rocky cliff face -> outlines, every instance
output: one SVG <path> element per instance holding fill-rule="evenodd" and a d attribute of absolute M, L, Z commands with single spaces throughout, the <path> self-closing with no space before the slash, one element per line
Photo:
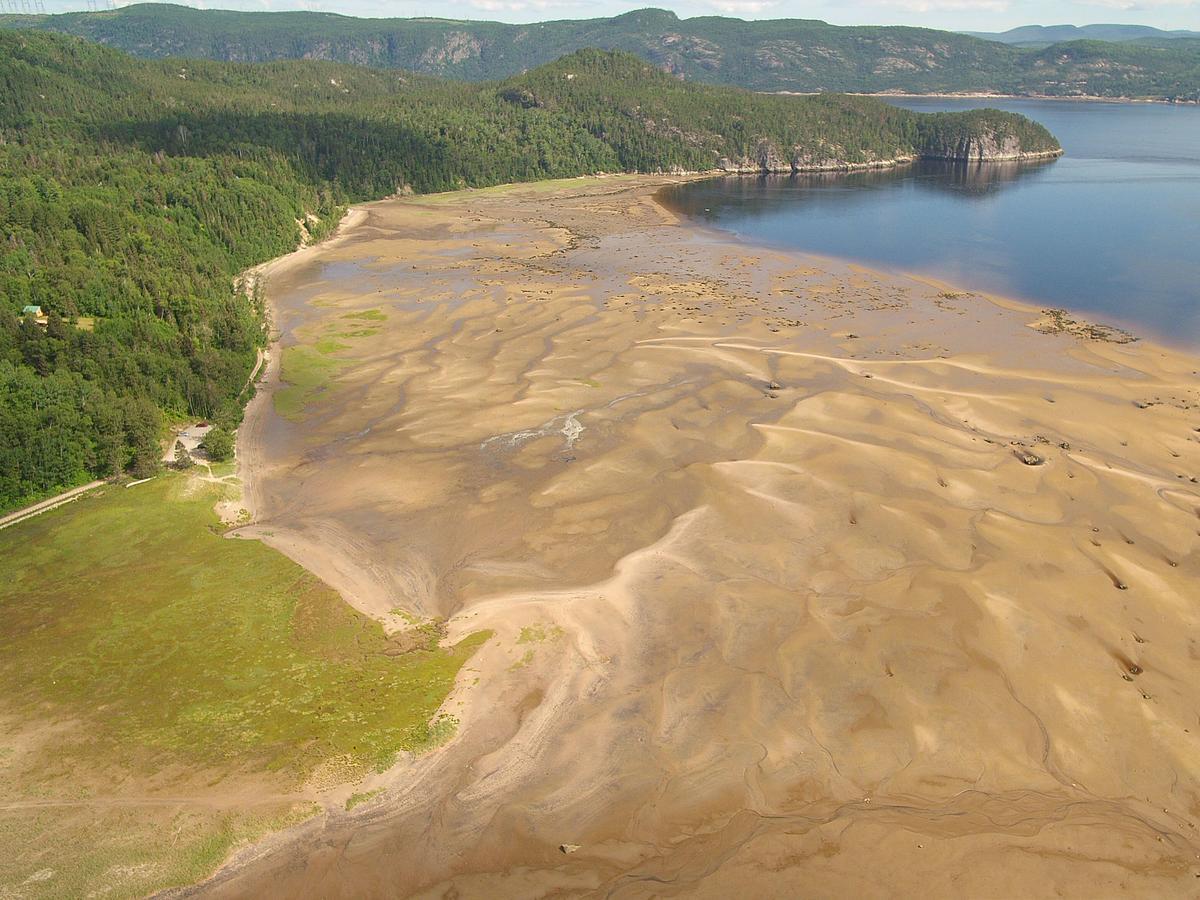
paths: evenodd
<path fill-rule="evenodd" d="M 846 171 L 861 169 L 886 168 L 915 159 L 915 154 L 899 150 L 887 158 L 852 161 L 845 160 L 833 147 L 827 152 L 816 152 L 795 146 L 788 152 L 783 152 L 770 141 L 765 139 L 759 141 L 753 154 L 735 158 L 722 157 L 717 164 L 717 169 L 732 174 L 793 174 L 801 172 Z"/>
<path fill-rule="evenodd" d="M 946 139 L 932 139 L 920 153 L 921 158 L 975 162 L 996 161 L 1007 161 L 1048 157 L 1061 155 L 1063 151 L 1059 148 L 1031 150 L 1025 148 L 1020 138 L 1013 134 L 1002 134 L 993 129 L 983 129 L 977 133 Z"/>
<path fill-rule="evenodd" d="M 762 154 L 758 158 L 744 157 L 736 159 L 721 158 L 715 167 L 720 171 L 730 174 L 794 174 L 806 172 L 843 172 L 873 169 L 883 169 L 914 161 L 918 156 L 911 154 L 900 154 L 892 158 L 853 162 L 833 157 L 816 157 L 809 155 L 798 155 L 789 160 L 783 158 L 774 150 L 767 154 Z"/>
<path fill-rule="evenodd" d="M 788 173 L 795 171 L 792 161 L 783 155 L 772 142 L 764 139 L 758 142 L 754 154 L 734 159 L 722 157 L 716 167 L 731 174 Z"/>
<path fill-rule="evenodd" d="M 929 159 L 972 162 L 1012 161 L 1055 157 L 1064 153 L 1060 147 L 1039 146 L 1032 150 L 1018 135 L 993 128 L 978 128 L 974 131 L 952 134 L 936 134 L 926 139 L 921 148 L 898 148 L 890 156 L 863 160 L 846 160 L 833 149 L 823 153 L 795 147 L 785 153 L 768 140 L 760 140 L 751 154 L 736 158 L 722 157 L 715 168 L 730 174 L 793 174 L 803 172 L 830 172 L 888 168 L 920 159 Z"/>

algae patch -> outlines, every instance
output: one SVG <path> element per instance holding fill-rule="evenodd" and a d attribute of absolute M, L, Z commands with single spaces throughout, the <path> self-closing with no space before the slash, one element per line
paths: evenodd
<path fill-rule="evenodd" d="M 276 411 L 283 417 L 293 421 L 302 421 L 306 409 L 319 395 L 328 389 L 329 384 L 346 364 L 345 361 L 331 357 L 317 348 L 302 346 L 285 347 L 282 355 L 281 378 L 284 383 L 273 394 L 273 400 Z"/>

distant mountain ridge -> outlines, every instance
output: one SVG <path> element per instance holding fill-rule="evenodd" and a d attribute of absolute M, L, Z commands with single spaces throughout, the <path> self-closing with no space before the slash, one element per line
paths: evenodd
<path fill-rule="evenodd" d="M 1089 40 L 1116 42 L 1155 40 L 1200 39 L 1200 31 L 1176 30 L 1164 30 L 1148 26 L 1119 24 L 1094 24 L 1085 26 L 1065 25 L 1046 26 L 1036 25 L 1022 26 L 998 33 L 982 32 L 963 32 L 969 35 L 982 39 L 1014 45 L 1050 44 L 1068 41 Z"/>
<path fill-rule="evenodd" d="M 1200 99 L 1200 41 L 1161 41 L 1169 46 L 1077 41 L 1030 49 L 956 33 L 898 26 L 841 27 L 814 20 L 792 19 L 750 21 L 714 16 L 681 19 L 668 10 L 644 9 L 609 18 L 555 21 L 522 25 L 428 18 L 364 19 L 319 12 L 236 12 L 144 3 L 97 13 L 0 17 L 0 26 L 56 31 L 76 35 L 146 58 L 176 56 L 236 62 L 318 59 L 409 71 L 462 80 L 502 80 L 585 47 L 629 52 L 680 78 L 703 83 L 739 86 L 760 91 L 824 92 L 987 93 L 1039 96 L 1098 96 L 1119 98 Z"/>

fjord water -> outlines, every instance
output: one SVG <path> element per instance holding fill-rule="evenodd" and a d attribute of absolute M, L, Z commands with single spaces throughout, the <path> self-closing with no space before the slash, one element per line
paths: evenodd
<path fill-rule="evenodd" d="M 860 262 L 881 269 L 923 273 L 961 286 L 1082 312 L 1095 320 L 1122 324 L 1138 334 L 1190 345 L 1200 343 L 1200 106 L 1063 101 L 902 98 L 895 105 L 926 112 L 966 109 L 985 105 L 1021 113 L 1047 126 L 1059 139 L 1067 154 L 1055 161 L 1027 164 L 963 164 L 921 163 L 891 171 L 754 178 L 732 177 L 681 185 L 664 196 L 673 209 L 749 239 Z"/>

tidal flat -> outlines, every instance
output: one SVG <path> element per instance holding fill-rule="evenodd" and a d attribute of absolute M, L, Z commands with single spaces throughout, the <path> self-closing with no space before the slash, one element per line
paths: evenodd
<path fill-rule="evenodd" d="M 1200 878 L 1196 583 L 1200 583 L 1200 388 L 1195 357 L 1011 301 L 790 251 L 764 248 L 681 223 L 653 194 L 678 178 L 609 177 L 369 203 L 337 240 L 274 266 L 265 277 L 283 357 L 309 354 L 301 389 L 276 408 L 279 352 L 247 417 L 239 449 L 254 523 L 242 529 L 293 558 L 394 634 L 414 619 L 445 618 L 450 641 L 490 630 L 447 702 L 460 727 L 441 749 L 395 766 L 360 815 L 307 822 L 236 858 L 198 892 L 207 895 L 532 897 L 556 893 L 631 896 L 825 896 L 1179 895 Z"/>

